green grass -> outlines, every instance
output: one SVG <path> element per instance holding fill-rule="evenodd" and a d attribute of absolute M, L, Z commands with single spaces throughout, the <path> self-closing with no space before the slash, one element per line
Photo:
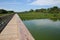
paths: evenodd
<path fill-rule="evenodd" d="M 5 14 L 0 14 L 0 16 L 3 16 Z"/>
<path fill-rule="evenodd" d="M 0 16 L 8 15 L 10 14 L 0 14 Z"/>
<path fill-rule="evenodd" d="M 59 19 L 60 17 L 60 12 L 59 14 L 57 13 L 56 15 L 51 13 L 46 13 L 34 12 L 28 12 L 26 13 L 20 13 L 18 14 L 22 20 L 26 20 L 37 19 L 48 19 L 46 18 L 50 19 L 54 18 Z M 54 17 L 54 15 L 55 15 L 55 16 Z"/>

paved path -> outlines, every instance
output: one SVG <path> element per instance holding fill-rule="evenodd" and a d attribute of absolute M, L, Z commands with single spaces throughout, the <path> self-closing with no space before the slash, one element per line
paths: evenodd
<path fill-rule="evenodd" d="M 13 17 L 4 29 L 0 34 L 0 40 L 34 40 L 34 39 L 26 27 L 23 23 L 22 21 L 16 13 Z"/>

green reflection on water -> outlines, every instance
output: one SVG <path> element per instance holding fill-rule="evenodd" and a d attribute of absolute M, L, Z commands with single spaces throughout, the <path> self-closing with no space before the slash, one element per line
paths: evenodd
<path fill-rule="evenodd" d="M 60 40 L 60 21 L 59 20 L 55 21 L 54 21 L 47 19 L 41 19 L 37 20 L 31 20 L 23 21 L 24 23 L 31 33 L 36 40 Z"/>

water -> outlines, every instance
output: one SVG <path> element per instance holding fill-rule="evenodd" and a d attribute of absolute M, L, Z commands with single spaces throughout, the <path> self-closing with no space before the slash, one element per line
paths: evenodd
<path fill-rule="evenodd" d="M 37 20 L 29 20 L 23 21 L 26 26 L 31 33 L 35 39 L 36 40 L 60 40 L 60 21 L 58 20 L 54 21 L 49 19 L 41 19 Z"/>

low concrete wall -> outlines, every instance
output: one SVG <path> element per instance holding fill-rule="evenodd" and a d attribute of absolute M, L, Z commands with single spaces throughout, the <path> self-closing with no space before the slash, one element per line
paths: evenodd
<path fill-rule="evenodd" d="M 10 14 L 8 15 L 0 16 L 0 34 L 5 27 L 9 21 L 10 21 L 14 14 Z"/>

